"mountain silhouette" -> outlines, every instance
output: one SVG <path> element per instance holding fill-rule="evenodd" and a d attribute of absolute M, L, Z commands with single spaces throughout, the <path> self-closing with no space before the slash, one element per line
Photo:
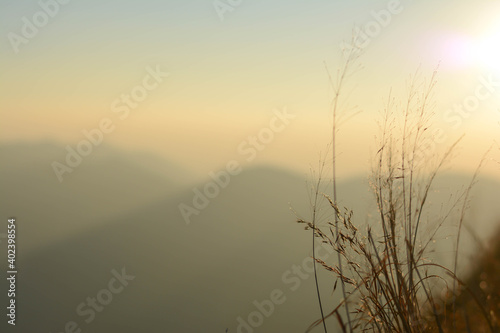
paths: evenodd
<path fill-rule="evenodd" d="M 193 187 L 187 187 L 117 216 L 99 221 L 85 221 L 92 215 L 83 215 L 81 223 L 89 223 L 89 228 L 52 242 L 21 257 L 18 279 L 18 330 L 27 331 L 63 332 L 66 325 L 77 325 L 84 332 L 222 332 L 228 327 L 230 332 L 247 332 L 252 319 L 256 332 L 302 332 L 319 314 L 312 275 L 304 266 L 311 253 L 311 233 L 295 222 L 296 218 L 290 207 L 301 217 L 309 219 L 311 208 L 305 176 L 271 167 L 255 167 L 231 177 L 229 183 L 202 209 L 187 224 L 179 208 L 181 204 L 193 206 L 193 198 L 214 180 L 209 178 Z M 339 205 L 354 209 L 354 221 L 360 226 L 370 220 L 370 212 L 374 207 L 369 182 L 361 177 L 338 182 Z M 468 177 L 454 175 L 439 178 L 432 193 L 430 215 L 443 209 L 441 203 L 449 201 L 448 190 L 467 183 Z M 334 279 L 330 273 L 320 269 L 319 275 L 326 311 L 336 303 L 332 293 Z M 500 184 L 488 180 L 477 188 L 478 201 L 500 195 Z M 111 280 L 115 282 L 117 273 L 132 277 L 118 294 L 109 292 Z M 319 213 L 319 223 L 324 225 L 331 217 L 331 208 L 323 204 Z M 492 227 L 484 224 L 499 211 L 490 208 L 488 213 L 474 218 L 486 228 Z M 101 304 L 100 311 L 94 310 L 87 301 L 100 298 L 106 305 Z M 273 294 L 281 301 L 268 307 Z M 21 242 L 30 229 L 26 227 L 19 237 Z M 473 201 L 472 211 L 482 209 Z M 8 288 L 5 280 L 0 287 Z M 323 189 L 329 192 L 327 183 Z"/>
<path fill-rule="evenodd" d="M 0 165 L 0 185 L 3 190 L 0 194 L 0 215 L 6 218 L 14 216 L 18 219 L 23 237 L 23 251 L 35 249 L 54 240 L 83 230 L 92 226 L 94 222 L 100 222 L 133 210 L 178 190 L 188 176 L 181 168 L 172 163 L 144 153 L 131 153 L 105 146 L 98 147 L 70 174 L 65 175 L 62 182 L 59 182 L 52 167 L 54 161 L 64 162 L 66 154 L 65 147 L 51 142 L 39 143 L 16 143 L 0 145 L 0 158 L 4 161 Z"/>

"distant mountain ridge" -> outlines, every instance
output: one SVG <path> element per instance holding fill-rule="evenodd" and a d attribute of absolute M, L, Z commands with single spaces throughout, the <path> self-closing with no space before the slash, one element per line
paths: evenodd
<path fill-rule="evenodd" d="M 24 229 L 20 229 L 25 233 L 23 251 L 36 248 L 54 240 L 58 237 L 65 237 L 73 232 L 77 232 L 92 226 L 93 222 L 102 221 L 138 208 L 175 192 L 184 184 L 189 173 L 176 165 L 154 156 L 143 153 L 129 153 L 106 146 L 98 146 L 73 173 L 66 175 L 63 181 L 59 182 L 51 166 L 52 161 L 63 161 L 66 153 L 65 147 L 51 142 L 33 143 L 22 142 L 0 145 L 0 186 L 2 190 L 0 194 L 0 213 L 4 218 L 16 216 Z"/>
<path fill-rule="evenodd" d="M 276 168 L 253 167 L 232 178 L 230 182 L 190 224 L 186 225 L 179 210 L 179 204 L 192 201 L 194 190 L 188 187 L 110 220 L 95 224 L 91 229 L 53 243 L 24 258 L 22 275 L 19 282 L 21 293 L 19 297 L 20 309 L 27 319 L 19 322 L 19 328 L 25 331 L 40 331 L 59 332 L 70 319 L 76 321 L 84 331 L 97 332 L 224 332 L 227 326 L 234 333 L 238 326 L 238 317 L 248 322 L 248 316 L 257 309 L 254 302 L 264 302 L 274 289 L 282 291 L 286 301 L 275 308 L 272 315 L 264 318 L 260 331 L 279 332 L 302 332 L 318 315 L 313 281 L 310 274 L 302 270 L 303 278 L 295 270 L 310 256 L 310 232 L 305 232 L 302 226 L 295 223 L 295 217 L 289 208 L 290 204 L 304 219 L 309 219 L 310 207 L 304 176 Z M 104 288 L 113 275 L 112 270 L 119 271 L 123 268 L 136 278 L 100 313 L 96 313 L 95 320 L 87 324 L 76 311 L 77 306 Z M 359 178 L 338 183 L 341 205 L 354 209 L 354 221 L 359 224 L 366 222 L 365 207 L 372 196 L 366 180 Z M 444 176 L 438 179 L 433 196 L 439 211 L 441 201 L 448 199 L 447 190 L 451 184 L 467 184 L 469 177 L 455 176 Z M 326 309 L 331 308 L 332 276 L 322 270 L 320 276 L 324 290 Z M 484 196 L 498 198 L 500 185 L 491 181 L 478 189 Z M 326 204 L 322 209 L 322 224 L 331 213 L 331 209 Z M 196 186 L 202 188 L 206 182 L 202 182 Z"/>

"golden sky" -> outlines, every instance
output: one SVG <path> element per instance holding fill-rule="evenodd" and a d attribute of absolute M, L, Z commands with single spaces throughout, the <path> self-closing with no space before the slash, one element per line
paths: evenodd
<path fill-rule="evenodd" d="M 332 120 L 329 106 L 332 97 L 326 67 L 334 74 L 341 63 L 340 44 L 351 39 L 353 28 L 371 34 L 358 62 L 364 67 L 348 78 L 345 109 L 340 112 L 344 120 L 339 131 L 339 175 L 346 176 L 367 172 L 370 165 L 370 153 L 375 151 L 376 122 L 391 89 L 394 96 L 404 100 L 409 76 L 418 69 L 423 78 L 429 78 L 439 63 L 438 85 L 436 89 L 434 126 L 442 129 L 448 139 L 436 148 L 441 151 L 452 144 L 454 139 L 466 134 L 454 164 L 457 170 L 469 170 L 477 165 L 483 153 L 495 141 L 500 142 L 500 4 L 496 1 L 330 1 L 243 1 L 229 9 L 215 8 L 213 1 L 71 1 L 67 3 L 46 0 L 47 8 L 34 1 L 3 1 L 1 15 L 4 42 L 1 46 L 1 142 L 52 140 L 59 143 L 75 145 L 86 137 L 81 131 L 98 128 L 102 119 L 111 119 L 116 128 L 104 136 L 104 143 L 122 148 L 152 151 L 202 175 L 223 166 L 231 159 L 245 160 L 237 147 L 266 127 L 274 116 L 273 110 L 285 108 L 296 117 L 261 150 L 251 164 L 269 163 L 304 172 L 317 164 L 319 154 L 330 141 Z M 492 161 L 485 172 L 500 175 L 498 164 Z M 459 113 L 453 106 L 470 102 L 470 111 Z M 134 95 L 141 100 L 128 105 L 123 96 Z M 500 161 L 497 147 L 490 157 Z M 474 104 L 477 91 L 483 97 Z M 30 30 L 37 21 L 40 26 Z"/>

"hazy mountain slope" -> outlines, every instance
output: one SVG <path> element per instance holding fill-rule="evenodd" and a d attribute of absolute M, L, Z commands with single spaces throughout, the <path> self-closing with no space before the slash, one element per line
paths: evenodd
<path fill-rule="evenodd" d="M 23 234 L 23 251 L 28 251 L 53 240 L 90 227 L 94 224 L 138 208 L 176 191 L 180 185 L 181 174 L 176 167 L 155 157 L 144 154 L 125 153 L 118 150 L 103 146 L 98 147 L 70 174 L 65 174 L 62 182 L 59 182 L 52 167 L 52 161 L 65 162 L 66 148 L 50 143 L 17 143 L 0 145 L 0 186 L 2 190 L 0 194 L 0 215 L 3 219 L 14 215 L 19 221 L 20 230 Z M 163 175 L 158 172 L 161 168 L 165 169 Z M 0 232 L 5 232 L 2 226 Z"/>
<path fill-rule="evenodd" d="M 78 304 L 107 285 L 113 268 L 119 270 L 123 267 L 136 278 L 85 331 L 94 332 L 155 332 L 159 329 L 170 332 L 217 332 L 229 327 L 236 328 L 236 318 L 254 311 L 253 301 L 268 298 L 271 291 L 278 288 L 286 292 L 287 302 L 279 307 L 275 315 L 266 319 L 265 327 L 277 327 L 292 331 L 306 325 L 316 317 L 315 298 L 310 293 L 313 279 L 307 279 L 297 292 L 290 292 L 289 285 L 282 282 L 282 274 L 295 263 L 300 265 L 308 253 L 310 238 L 295 221 L 287 205 L 290 200 L 298 210 L 307 212 L 307 197 L 303 177 L 268 169 L 256 169 L 234 177 L 231 182 L 190 225 L 186 225 L 178 211 L 178 203 L 192 200 L 193 191 L 189 191 L 175 199 L 162 202 L 116 220 L 114 224 L 106 223 L 91 232 L 83 233 L 64 242 L 55 244 L 23 261 L 19 284 L 20 293 L 19 302 L 24 319 L 18 324 L 25 330 L 55 331 L 62 328 L 66 321 L 74 319 L 83 323 L 83 318 L 74 313 Z M 127 324 L 119 330 L 115 324 L 123 321 Z"/>
<path fill-rule="evenodd" d="M 302 176 L 288 173 L 277 169 L 260 168 L 246 171 L 231 178 L 230 184 L 186 225 L 179 211 L 179 204 L 192 202 L 194 192 L 190 189 L 99 226 L 90 231 L 51 245 L 22 261 L 19 276 L 19 319 L 18 328 L 23 331 L 61 332 L 68 321 L 74 320 L 86 332 L 224 332 L 228 326 L 230 332 L 236 332 L 238 316 L 246 319 L 256 308 L 253 302 L 269 299 L 272 291 L 279 288 L 283 293 L 284 303 L 276 306 L 273 314 L 268 317 L 262 316 L 263 322 L 255 332 L 302 332 L 318 315 L 313 280 L 305 270 L 298 273 L 291 270 L 293 265 L 301 266 L 310 249 L 310 232 L 305 232 L 301 226 L 294 223 L 295 218 L 288 208 L 289 201 L 306 219 L 309 208 L 306 186 Z M 121 272 L 122 267 L 135 278 L 122 292 L 113 296 L 113 300 L 88 325 L 84 320 L 89 317 L 76 314 L 78 305 L 108 287 L 114 269 Z M 345 205 L 356 206 L 355 219 L 361 225 L 367 218 L 359 212 L 370 197 L 369 190 L 361 179 L 338 184 Z M 451 185 L 466 182 L 466 177 L 451 177 L 441 179 L 436 185 L 434 210 L 440 210 L 440 203 L 448 198 L 445 189 Z M 320 271 L 326 309 L 331 308 L 331 293 L 334 282 L 326 272 Z M 482 189 L 489 196 L 500 193 L 498 183 Z M 328 214 L 329 208 L 324 206 L 323 217 Z M 202 189 L 205 184 L 200 184 L 197 188 Z"/>

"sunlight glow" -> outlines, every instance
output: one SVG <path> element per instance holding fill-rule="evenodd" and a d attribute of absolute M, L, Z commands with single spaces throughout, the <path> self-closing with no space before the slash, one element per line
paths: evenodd
<path fill-rule="evenodd" d="M 474 60 L 473 61 L 474 56 L 473 45 L 472 47 L 473 42 L 465 36 L 457 35 L 451 35 L 445 39 L 442 48 L 442 54 L 448 66 L 450 66 L 453 68 L 462 68 L 470 66 Z"/>
<path fill-rule="evenodd" d="M 477 43 L 476 52 L 476 58 L 479 65 L 488 71 L 493 71 L 493 75 L 500 76 L 500 26 L 498 23 L 496 26 L 488 30 L 484 37 L 480 38 Z"/>

